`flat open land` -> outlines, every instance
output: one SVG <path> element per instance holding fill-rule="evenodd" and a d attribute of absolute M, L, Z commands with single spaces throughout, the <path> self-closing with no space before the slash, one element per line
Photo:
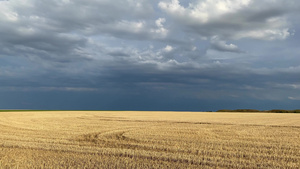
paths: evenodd
<path fill-rule="evenodd" d="M 105 111 L 35 111 L 31 112 L 0 112 L 0 168 L 273 168 L 299 168 L 300 164 L 300 114 L 247 113 L 217 113 L 195 112 L 161 112 Z"/>

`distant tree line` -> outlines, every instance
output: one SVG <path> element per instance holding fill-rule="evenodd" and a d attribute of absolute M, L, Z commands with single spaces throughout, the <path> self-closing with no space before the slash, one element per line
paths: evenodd
<path fill-rule="evenodd" d="M 218 112 L 262 112 L 277 113 L 300 113 L 300 109 L 294 110 L 287 110 L 279 109 L 267 110 L 259 111 L 261 110 L 251 109 L 240 109 L 232 110 L 226 109 L 222 109 L 217 111 Z"/>

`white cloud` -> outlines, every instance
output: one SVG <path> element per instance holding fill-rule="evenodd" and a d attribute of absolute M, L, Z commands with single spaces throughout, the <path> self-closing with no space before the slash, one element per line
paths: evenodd
<path fill-rule="evenodd" d="M 8 7 L 8 2 L 4 1 L 2 2 L 0 2 L 0 16 L 1 20 L 4 20 L 10 22 L 14 22 L 18 21 L 18 13 L 12 10 L 11 9 L 9 5 Z"/>
<path fill-rule="evenodd" d="M 174 50 L 174 48 L 172 46 L 168 45 L 163 49 L 163 51 L 168 52 L 170 52 Z"/>
<path fill-rule="evenodd" d="M 291 100 L 295 100 L 299 101 L 300 99 L 300 97 L 289 97 L 287 98 Z"/>
<path fill-rule="evenodd" d="M 288 9 L 292 7 L 291 3 L 281 0 L 262 0 L 264 1 L 256 0 L 206 0 L 200 1 L 200 0 L 192 2 L 186 7 L 180 4 L 180 0 L 164 0 L 158 3 L 159 8 L 165 12 L 181 25 L 185 25 L 189 31 L 192 31 L 198 34 L 204 38 L 210 38 L 214 36 L 218 36 L 223 39 L 233 39 L 237 40 L 243 38 L 248 38 L 266 40 L 280 40 L 285 39 L 291 35 L 288 28 L 289 25 L 286 17 L 284 14 Z"/>
<path fill-rule="evenodd" d="M 141 21 L 136 22 L 134 21 L 130 22 L 130 21 L 129 21 L 124 20 L 120 21 L 110 27 L 110 29 L 114 29 L 120 31 L 128 32 L 133 33 L 139 33 L 145 30 L 145 22 Z"/>
<path fill-rule="evenodd" d="M 167 22 L 166 21 L 166 19 L 164 18 L 158 18 L 155 22 L 155 23 L 157 27 L 156 29 L 151 29 L 150 32 L 156 34 L 156 37 L 162 38 L 166 37 L 169 31 L 165 28 L 164 27 L 163 23 Z"/>
<path fill-rule="evenodd" d="M 221 17 L 223 15 L 230 13 L 234 13 L 239 10 L 249 5 L 250 4 L 250 0 L 226 0 L 228 1 L 220 0 L 213 0 L 197 1 L 197 3 L 190 3 L 188 8 L 183 8 L 185 7 L 181 6 L 179 0 L 173 0 L 167 2 L 163 1 L 158 4 L 159 7 L 164 10 L 168 13 L 172 15 L 176 15 L 180 17 L 182 19 L 186 18 L 192 20 L 193 22 L 197 22 L 206 23 L 213 19 Z"/>
<path fill-rule="evenodd" d="M 241 32 L 236 34 L 232 36 L 236 39 L 246 38 L 251 37 L 252 39 L 269 40 L 267 41 L 278 40 L 283 40 L 289 37 L 291 34 L 287 28 L 283 28 L 285 29 L 277 30 L 268 29 L 262 30 L 264 29 L 260 30 L 246 31 L 241 31 Z"/>
<path fill-rule="evenodd" d="M 197 47 L 196 46 L 192 46 L 191 49 L 193 51 L 197 50 Z"/>
<path fill-rule="evenodd" d="M 163 23 L 167 21 L 166 20 L 165 18 L 160 18 L 155 21 L 155 22 L 158 28 L 159 26 L 159 28 L 163 27 Z"/>

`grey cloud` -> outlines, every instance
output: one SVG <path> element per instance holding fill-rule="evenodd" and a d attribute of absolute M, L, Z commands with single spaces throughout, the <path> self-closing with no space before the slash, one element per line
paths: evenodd
<path fill-rule="evenodd" d="M 236 45 L 232 44 L 227 44 L 226 42 L 219 39 L 217 38 L 219 37 L 212 37 L 211 42 L 211 48 L 217 50 L 217 51 L 226 52 L 241 53 L 243 53 Z"/>
<path fill-rule="evenodd" d="M 275 3 L 267 1 L 235 1 L 235 0 L 217 3 L 217 1 L 199 1 L 193 2 L 187 7 L 182 6 L 178 0 L 171 1 L 161 1 L 158 6 L 177 22 L 186 26 L 189 30 L 197 33 L 204 37 L 209 38 L 213 36 L 218 36 L 225 39 L 233 39 L 250 38 L 267 40 L 284 39 L 290 36 L 288 29 L 287 19 L 285 14 L 289 13 L 291 8 L 293 8 L 290 2 L 283 1 L 279 0 Z"/>
<path fill-rule="evenodd" d="M 121 51 L 113 51 L 107 54 L 115 57 L 126 57 L 131 56 L 129 54 Z"/>
<path fill-rule="evenodd" d="M 141 20 L 147 18 L 149 14 L 153 13 L 152 7 L 147 1 L 138 3 L 131 1 L 122 1 L 111 3 L 107 1 L 90 1 L 86 2 L 78 1 L 31 1 L 15 1 L 1 2 L 3 10 L 1 24 L 0 32 L 1 38 L 0 44 L 8 51 L 17 51 L 19 54 L 21 49 L 23 54 L 34 55 L 38 55 L 42 57 L 58 59 L 63 56 L 72 58 L 77 57 L 82 57 L 79 51 L 86 46 L 86 36 L 99 35 L 111 34 L 115 37 L 125 38 L 126 37 L 130 38 L 135 37 L 137 39 L 141 37 L 148 38 L 152 35 L 149 28 Z M 55 55 L 59 55 L 57 58 Z M 138 21 L 133 20 L 138 19 Z"/>
<path fill-rule="evenodd" d="M 36 105 L 45 93 L 57 93 L 52 98 L 66 94 L 66 98 L 71 100 L 75 94 L 80 98 L 86 98 L 85 102 L 90 102 L 91 97 L 100 101 L 92 101 L 94 105 L 110 106 L 114 108 L 127 103 L 131 106 L 137 108 L 134 102 L 143 105 L 154 101 L 156 105 L 166 103 L 167 107 L 178 106 L 182 104 L 199 108 L 207 103 L 219 103 L 225 106 L 228 100 L 232 101 L 229 105 L 234 107 L 237 103 L 250 106 L 252 102 L 259 106 L 262 101 L 273 103 L 294 104 L 293 100 L 299 97 L 295 93 L 299 88 L 299 58 L 297 32 L 299 28 L 295 14 L 296 10 L 289 5 L 292 1 L 275 1 L 271 5 L 270 1 L 242 1 L 234 0 L 221 2 L 233 5 L 234 12 L 223 12 L 215 5 L 214 1 L 191 1 L 190 5 L 182 5 L 175 0 L 171 1 L 109 1 L 104 0 L 98 1 L 44 1 L 32 0 L 26 1 L 17 0 L 13 1 L 0 2 L 0 95 L 13 96 L 18 99 L 18 94 L 23 93 L 36 98 Z M 289 32 L 289 28 L 294 26 L 296 33 L 293 37 Z M 200 3 L 208 3 L 209 8 L 201 9 Z M 267 41 L 257 41 L 256 39 L 269 40 Z M 283 41 L 274 41 L 279 38 Z M 210 14 L 206 16 L 201 14 Z"/>
<path fill-rule="evenodd" d="M 143 62 L 135 62 L 128 60 L 120 59 L 113 62 L 107 62 L 110 64 L 101 63 L 101 61 L 94 61 L 94 63 L 89 65 L 89 69 L 78 67 L 72 69 L 69 65 L 70 73 L 64 70 L 58 70 L 45 72 L 36 72 L 40 67 L 33 68 L 29 79 L 25 78 L 20 78 L 8 80 L 7 76 L 1 80 L 2 90 L 9 91 L 9 90 L 42 91 L 52 91 L 85 92 L 97 91 L 100 94 L 104 92 L 111 92 L 121 96 L 131 96 L 135 95 L 138 99 L 141 95 L 151 96 L 163 94 L 174 98 L 201 99 L 209 99 L 218 100 L 224 98 L 229 98 L 269 100 L 280 100 L 292 96 L 295 91 L 288 88 L 279 88 L 275 89 L 271 84 L 279 84 L 283 81 L 290 84 L 300 84 L 297 79 L 298 74 L 284 70 L 277 71 L 271 70 L 262 70 L 267 73 L 264 73 L 260 70 L 246 68 L 242 65 L 222 64 L 214 64 L 204 63 L 200 64 L 186 63 L 171 63 L 165 64 L 158 62 L 147 63 Z M 77 73 L 73 74 L 71 72 L 77 69 Z M 158 69 L 161 65 L 164 69 Z M 101 64 L 101 69 L 97 68 Z M 2 87 L 6 83 L 6 88 Z M 10 87 L 17 86 L 14 88 Z"/>

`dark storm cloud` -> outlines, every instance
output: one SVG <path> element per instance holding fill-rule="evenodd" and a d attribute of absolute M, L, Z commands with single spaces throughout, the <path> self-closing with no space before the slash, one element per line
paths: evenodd
<path fill-rule="evenodd" d="M 0 2 L 0 91 L 3 97 L 10 95 L 10 101 L 2 98 L 3 104 L 12 105 L 13 99 L 21 95 L 18 103 L 23 104 L 22 97 L 30 100 L 24 106 L 34 106 L 41 108 L 47 104 L 38 98 L 48 96 L 47 102 L 53 102 L 53 107 L 64 108 L 54 98 L 59 96 L 73 101 L 84 108 L 90 106 L 101 109 L 101 107 L 109 109 L 115 105 L 117 109 L 137 109 L 150 109 L 156 106 L 162 109 L 194 109 L 207 105 L 230 103 L 234 107 L 236 103 L 243 105 L 255 105 L 260 106 L 260 101 L 265 101 L 269 104 L 282 100 L 283 105 L 292 105 L 300 96 L 297 91 L 299 90 L 299 50 L 296 44 L 299 40 L 297 33 L 299 29 L 299 24 L 296 16 L 299 8 L 297 1 L 278 1 L 236 0 L 225 1 L 217 0 L 193 0 L 188 3 L 175 0 L 163 0 L 159 1 L 141 0 L 137 1 L 129 0 L 107 1 L 109 0 L 73 1 L 63 0 L 51 1 L 29 0 L 12 0 Z M 202 104 L 194 105 L 201 100 Z M 99 102 L 92 101 L 99 98 Z M 72 101 L 67 103 L 71 106 Z"/>

